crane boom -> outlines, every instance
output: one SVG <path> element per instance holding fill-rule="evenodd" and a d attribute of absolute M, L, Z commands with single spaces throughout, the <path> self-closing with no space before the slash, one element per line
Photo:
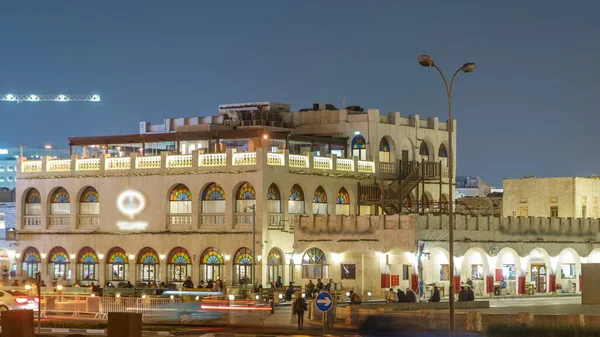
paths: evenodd
<path fill-rule="evenodd" d="M 61 94 L 57 95 L 46 95 L 24 94 L 6 94 L 4 95 L 0 94 L 0 101 L 19 102 L 49 102 L 47 101 L 56 102 L 100 102 L 101 100 L 100 95 L 65 95 Z"/>

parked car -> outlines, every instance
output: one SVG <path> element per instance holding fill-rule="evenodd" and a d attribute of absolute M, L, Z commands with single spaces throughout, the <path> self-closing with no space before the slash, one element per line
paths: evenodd
<path fill-rule="evenodd" d="M 32 310 L 37 311 L 38 307 L 38 301 L 37 297 L 31 296 L 23 292 L 16 290 L 0 290 L 0 311 L 17 310 Z"/>

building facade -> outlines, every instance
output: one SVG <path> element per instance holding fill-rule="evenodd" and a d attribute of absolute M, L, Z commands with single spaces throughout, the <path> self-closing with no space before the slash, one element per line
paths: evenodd
<path fill-rule="evenodd" d="M 17 160 L 21 154 L 25 157 L 32 160 L 39 160 L 46 155 L 55 158 L 64 158 L 71 155 L 67 150 L 57 149 L 41 147 L 37 148 L 30 148 L 24 147 L 23 149 L 19 148 L 0 148 L 0 188 L 14 189 L 16 188 Z"/>
<path fill-rule="evenodd" d="M 568 218 L 599 218 L 598 201 L 600 194 L 600 180 L 596 177 L 565 177 L 537 178 L 532 176 L 518 179 L 504 179 L 503 184 L 504 193 L 503 198 L 503 216 L 510 216 L 558 217 Z"/>
<path fill-rule="evenodd" d="M 464 197 L 487 197 L 491 192 L 492 186 L 481 179 L 481 177 L 463 176 L 458 176 L 456 179 L 456 198 L 458 199 Z"/>

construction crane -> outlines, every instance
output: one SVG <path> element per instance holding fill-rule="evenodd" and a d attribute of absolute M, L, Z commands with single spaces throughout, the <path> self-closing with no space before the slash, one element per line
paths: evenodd
<path fill-rule="evenodd" d="M 24 94 L 6 94 L 4 95 L 0 94 L 0 101 L 4 101 L 21 103 L 22 102 L 100 102 L 101 100 L 100 95 L 95 94 L 93 95 L 66 95 L 62 94 L 56 95 L 46 95 Z"/>

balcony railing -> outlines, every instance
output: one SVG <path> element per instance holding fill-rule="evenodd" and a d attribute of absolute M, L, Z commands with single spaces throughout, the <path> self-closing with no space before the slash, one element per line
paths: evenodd
<path fill-rule="evenodd" d="M 80 229 L 88 229 L 95 228 L 99 227 L 100 224 L 99 219 L 99 215 L 79 215 L 78 217 L 78 221 L 77 228 Z"/>
<path fill-rule="evenodd" d="M 71 169 L 71 159 L 63 159 L 59 160 L 52 160 L 47 162 L 47 172 L 63 172 L 70 171 Z"/>
<path fill-rule="evenodd" d="M 225 219 L 226 217 L 224 213 L 220 213 L 208 214 L 204 213 L 199 215 L 200 228 L 223 227 L 226 223 Z"/>
<path fill-rule="evenodd" d="M 96 171 L 100 169 L 100 158 L 91 158 L 87 159 L 80 159 L 76 161 L 76 170 L 79 171 Z"/>
<path fill-rule="evenodd" d="M 253 216 L 251 212 L 244 212 L 242 213 L 235 213 L 234 216 L 234 227 L 237 228 L 252 228 L 253 224 Z"/>
<path fill-rule="evenodd" d="M 50 215 L 48 219 L 48 224 L 50 229 L 53 229 L 68 228 L 70 224 L 70 215 Z"/>
<path fill-rule="evenodd" d="M 192 224 L 192 215 L 190 214 L 169 214 L 168 217 L 168 227 L 172 229 L 175 228 L 179 229 L 184 228 L 190 228 Z"/>
<path fill-rule="evenodd" d="M 166 164 L 167 168 L 191 168 L 192 166 L 192 155 L 173 155 L 167 157 L 167 162 Z"/>
<path fill-rule="evenodd" d="M 268 165 L 277 166 L 284 166 L 285 164 L 285 158 L 283 154 L 279 153 L 268 153 L 267 156 L 267 163 Z"/>
<path fill-rule="evenodd" d="M 136 157 L 136 168 L 139 169 L 152 169 L 161 168 L 161 157 L 159 156 L 145 156 L 141 157 Z"/>
<path fill-rule="evenodd" d="M 131 167 L 131 158 L 127 157 L 119 157 L 117 158 L 106 158 L 105 165 L 105 169 L 108 170 L 129 170 Z"/>
<path fill-rule="evenodd" d="M 267 220 L 267 225 L 269 229 L 284 229 L 285 226 L 284 221 L 284 214 L 280 213 L 268 213 Z"/>
<path fill-rule="evenodd" d="M 26 215 L 24 216 L 23 217 L 23 222 L 22 224 L 24 228 L 22 229 L 34 229 L 36 230 L 41 229 L 41 216 L 37 215 Z"/>
<path fill-rule="evenodd" d="M 226 153 L 215 153 L 213 154 L 200 154 L 199 157 L 199 166 L 207 166 L 211 167 L 218 166 L 226 166 L 227 164 L 227 160 Z"/>
<path fill-rule="evenodd" d="M 379 165 L 379 173 L 382 174 L 396 175 L 395 166 L 394 168 L 394 163 L 386 162 L 380 162 Z"/>
<path fill-rule="evenodd" d="M 40 161 L 24 161 L 21 170 L 23 173 L 27 173 L 42 172 L 42 162 Z"/>
<path fill-rule="evenodd" d="M 313 158 L 314 162 L 313 164 L 315 169 L 329 170 L 333 170 L 332 163 L 332 159 L 329 157 L 315 157 Z"/>
<path fill-rule="evenodd" d="M 233 156 L 233 165 L 256 165 L 257 161 L 257 157 L 255 152 L 252 152 L 248 153 L 234 153 Z"/>
<path fill-rule="evenodd" d="M 294 155 L 290 154 L 288 157 L 290 167 L 301 168 L 309 168 L 309 160 L 308 156 L 298 155 Z"/>
<path fill-rule="evenodd" d="M 350 159 L 348 159 L 338 158 L 336 162 L 336 169 L 339 171 L 344 171 L 353 172 L 354 170 L 354 160 Z"/>

